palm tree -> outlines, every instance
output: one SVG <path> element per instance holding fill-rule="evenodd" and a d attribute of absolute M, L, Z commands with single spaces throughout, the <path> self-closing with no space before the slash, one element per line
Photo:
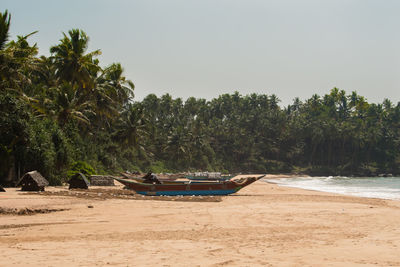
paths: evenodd
<path fill-rule="evenodd" d="M 102 53 L 99 49 L 89 53 L 86 53 L 89 39 L 84 31 L 77 29 L 73 29 L 68 32 L 69 36 L 64 33 L 59 45 L 54 46 L 49 49 L 52 54 L 52 58 L 56 68 L 56 74 L 59 80 L 70 82 L 79 86 L 79 90 L 85 91 L 88 89 L 93 88 L 95 74 L 101 69 L 98 65 L 98 60 L 94 59 L 94 58 Z"/>
<path fill-rule="evenodd" d="M 147 122 L 144 115 L 142 108 L 131 104 L 126 107 L 126 109 L 121 115 L 119 122 L 116 126 L 116 131 L 114 134 L 114 138 L 122 144 L 126 146 L 126 148 L 131 147 L 143 149 L 142 145 L 142 141 L 145 136 L 147 136 Z"/>
<path fill-rule="evenodd" d="M 4 49 L 0 51 L 0 88 L 16 91 L 19 95 L 23 95 L 28 88 L 32 83 L 31 77 L 33 73 L 38 66 L 38 61 L 36 57 L 39 48 L 36 45 L 30 46 L 26 39 L 37 32 L 33 32 L 24 36 L 17 36 L 17 41 L 12 41 L 6 44 Z"/>
<path fill-rule="evenodd" d="M 6 9 L 4 13 L 1 13 L 0 11 L 0 50 L 2 50 L 4 49 L 9 37 L 9 28 L 10 26 L 11 14 L 8 14 L 8 12 Z"/>
<path fill-rule="evenodd" d="M 60 126 L 63 127 L 70 121 L 75 121 L 79 123 L 90 124 L 90 121 L 87 114 L 94 114 L 91 107 L 91 103 L 87 101 L 84 102 L 79 100 L 79 98 L 77 95 L 77 90 L 71 85 L 67 83 L 63 83 L 62 85 L 56 88 L 55 98 L 52 102 L 53 106 L 47 109 L 48 114 L 47 115 L 55 117 Z"/>
<path fill-rule="evenodd" d="M 125 104 L 135 96 L 133 92 L 135 87 L 132 81 L 127 79 L 123 75 L 123 69 L 120 63 L 115 63 L 104 69 L 102 76 L 103 84 L 106 83 L 110 90 L 110 96 L 118 103 L 122 105 Z"/>
<path fill-rule="evenodd" d="M 99 125 L 110 125 L 110 122 L 118 118 L 120 112 L 123 106 L 133 99 L 133 94 L 134 86 L 133 82 L 127 79 L 123 75 L 123 68 L 119 63 L 115 63 L 104 69 L 99 77 L 96 78 L 95 85 L 90 94 L 90 98 L 94 104 L 94 108 L 98 118 Z"/>

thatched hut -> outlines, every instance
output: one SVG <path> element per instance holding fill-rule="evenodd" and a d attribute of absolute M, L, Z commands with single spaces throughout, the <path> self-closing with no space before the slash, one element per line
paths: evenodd
<path fill-rule="evenodd" d="M 95 186 L 115 186 L 113 177 L 112 176 L 100 175 L 91 175 L 90 180 L 90 185 Z"/>
<path fill-rule="evenodd" d="M 17 186 L 22 186 L 21 191 L 44 191 L 45 185 L 46 187 L 49 183 L 48 182 L 39 172 L 35 171 L 25 173 L 19 182 L 18 182 Z"/>
<path fill-rule="evenodd" d="M 6 192 L 4 188 L 0 185 L 0 192 Z"/>
<path fill-rule="evenodd" d="M 90 184 L 89 180 L 86 178 L 84 174 L 80 173 L 77 173 L 68 181 L 69 185 L 69 189 L 88 189 L 88 188 Z"/>

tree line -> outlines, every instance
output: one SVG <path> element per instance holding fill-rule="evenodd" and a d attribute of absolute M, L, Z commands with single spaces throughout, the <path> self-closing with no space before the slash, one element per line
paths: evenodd
<path fill-rule="evenodd" d="M 295 98 L 292 104 L 282 108 L 276 95 L 254 94 L 242 96 L 237 92 L 209 100 L 191 97 L 185 100 L 166 94 L 160 97 L 150 94 L 141 101 L 134 101 L 134 84 L 124 76 L 123 67 L 118 62 L 102 68 L 98 59 L 101 50 L 87 51 L 89 38 L 84 31 L 75 28 L 63 34 L 57 44 L 50 48 L 50 56 L 39 56 L 37 44 L 29 44 L 29 38 L 33 33 L 8 40 L 12 16 L 5 10 L 0 17 L 0 184 L 12 184 L 25 172 L 35 169 L 39 171 L 54 184 L 59 184 L 66 179 L 70 171 L 84 169 L 99 173 L 115 173 L 126 170 L 139 171 L 170 172 L 202 170 L 232 172 L 298 172 L 319 175 L 376 175 L 380 173 L 399 173 L 400 153 L 400 103 L 394 104 L 387 99 L 381 104 L 368 103 L 366 99 L 355 92 L 349 93 L 335 88 L 323 96 L 315 95 L 305 101 Z"/>

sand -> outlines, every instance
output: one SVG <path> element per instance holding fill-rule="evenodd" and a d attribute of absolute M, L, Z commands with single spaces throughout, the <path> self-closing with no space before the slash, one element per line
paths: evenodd
<path fill-rule="evenodd" d="M 4 212 L 0 216 L 0 266 L 201 266 L 400 266 L 400 202 L 394 201 L 353 197 L 282 187 L 262 181 L 258 181 L 234 195 L 217 198 L 200 199 L 180 198 L 158 199 L 135 197 L 129 194 L 125 197 L 120 197 L 117 190 L 109 193 L 99 188 L 86 194 L 78 191 L 69 193 L 63 188 L 48 188 L 49 194 L 28 194 L 12 189 L 0 194 L 0 206 Z M 30 213 L 17 213 L 28 209 Z"/>

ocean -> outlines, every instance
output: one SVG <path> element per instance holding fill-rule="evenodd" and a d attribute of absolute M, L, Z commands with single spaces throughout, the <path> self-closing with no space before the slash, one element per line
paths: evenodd
<path fill-rule="evenodd" d="M 307 177 L 271 179 L 266 179 L 266 181 L 277 184 L 282 186 L 293 187 L 312 190 L 335 193 L 354 196 L 385 199 L 400 200 L 400 177 L 331 177 Z"/>

